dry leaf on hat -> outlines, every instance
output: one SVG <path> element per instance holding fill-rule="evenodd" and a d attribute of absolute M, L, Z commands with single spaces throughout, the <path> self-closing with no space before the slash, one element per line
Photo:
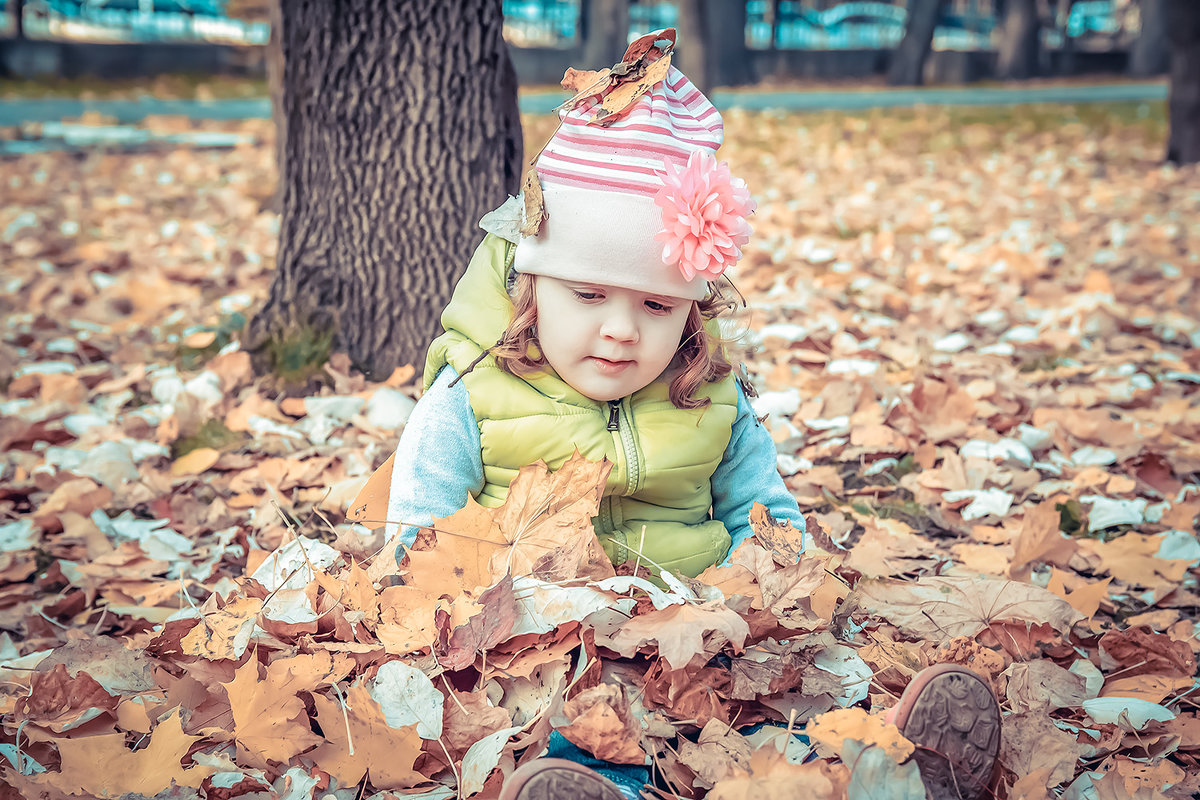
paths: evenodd
<path fill-rule="evenodd" d="M 537 236 L 540 232 L 543 224 L 548 217 L 545 207 L 543 192 L 535 167 L 531 166 L 527 171 L 522 183 L 522 195 L 524 199 L 524 216 L 519 231 L 524 237 Z"/>
<path fill-rule="evenodd" d="M 670 65 L 671 57 L 669 53 L 662 56 L 648 65 L 640 65 L 639 69 L 631 70 L 631 75 L 640 73 L 634 80 L 627 79 L 617 84 L 603 96 L 598 107 L 588 120 L 589 123 L 607 126 L 619 119 L 626 113 L 657 84 L 666 78 Z"/>

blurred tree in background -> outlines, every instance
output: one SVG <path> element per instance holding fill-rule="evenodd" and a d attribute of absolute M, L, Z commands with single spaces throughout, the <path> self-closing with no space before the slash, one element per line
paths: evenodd
<path fill-rule="evenodd" d="M 583 45 L 583 55 L 579 67 L 584 68 L 596 68 L 617 63 L 622 57 L 627 47 L 630 24 L 629 10 L 630 0 L 580 0 L 580 35 Z"/>
<path fill-rule="evenodd" d="M 904 36 L 900 44 L 892 53 L 887 79 L 890 85 L 919 85 L 923 83 L 924 66 L 931 49 L 937 23 L 947 5 L 947 0 L 909 0 L 907 7 L 908 13 Z"/>

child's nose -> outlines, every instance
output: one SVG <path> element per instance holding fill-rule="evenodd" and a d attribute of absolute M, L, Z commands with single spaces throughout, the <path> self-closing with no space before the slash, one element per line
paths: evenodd
<path fill-rule="evenodd" d="M 611 339 L 624 342 L 635 343 L 639 337 L 637 322 L 632 310 L 627 308 L 621 303 L 615 303 L 606 316 L 602 330 L 602 334 Z"/>

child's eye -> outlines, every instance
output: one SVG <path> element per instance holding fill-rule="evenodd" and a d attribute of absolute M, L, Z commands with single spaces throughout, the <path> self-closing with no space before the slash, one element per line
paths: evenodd
<path fill-rule="evenodd" d="M 595 292 L 583 291 L 579 290 L 572 290 L 575 296 L 582 301 L 593 301 L 601 297 L 600 293 Z"/>
<path fill-rule="evenodd" d="M 672 306 L 648 299 L 645 303 L 646 307 L 650 309 L 653 312 L 661 314 L 670 312 L 674 308 Z"/>

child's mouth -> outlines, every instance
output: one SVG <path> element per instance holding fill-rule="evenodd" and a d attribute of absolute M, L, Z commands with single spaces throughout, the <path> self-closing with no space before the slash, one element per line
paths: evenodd
<path fill-rule="evenodd" d="M 622 371 L 634 363 L 632 360 L 624 360 L 616 361 L 610 360 L 600 357 L 589 357 L 589 359 L 601 373 L 610 374 L 615 374 Z"/>

